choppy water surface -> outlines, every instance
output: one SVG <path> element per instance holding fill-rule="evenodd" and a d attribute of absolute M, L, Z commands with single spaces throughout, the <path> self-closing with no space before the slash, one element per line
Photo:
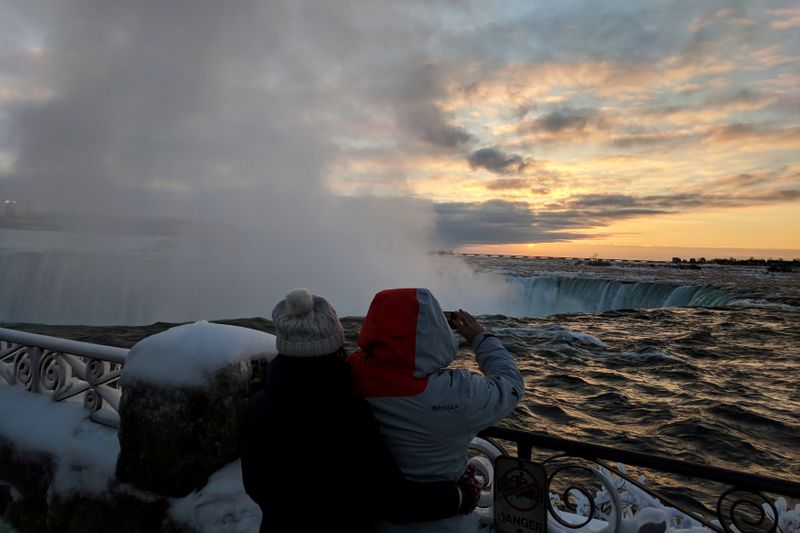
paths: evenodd
<path fill-rule="evenodd" d="M 800 480 L 800 385 L 797 347 L 800 336 L 798 313 L 751 308 L 739 309 L 674 308 L 668 309 L 610 311 L 605 313 L 569 315 L 533 320 L 487 317 L 485 323 L 496 331 L 517 360 L 525 378 L 528 397 L 515 416 L 514 425 L 581 440 L 630 448 L 714 465 Z"/>
<path fill-rule="evenodd" d="M 588 279 L 600 282 L 666 284 L 675 287 L 705 286 L 722 292 L 727 303 L 719 307 L 661 307 L 564 314 L 533 318 L 519 318 L 497 315 L 480 317 L 486 326 L 495 331 L 517 361 L 525 377 L 527 395 L 508 423 L 514 427 L 546 432 L 553 435 L 800 481 L 800 318 L 798 274 L 773 276 L 752 268 L 685 272 L 640 265 L 622 272 L 549 264 L 544 271 L 540 264 L 515 262 L 510 269 L 508 259 L 481 259 L 475 267 L 502 270 L 521 286 L 536 284 L 535 276 Z M 16 326 L 36 332 L 119 346 L 130 346 L 140 338 L 168 328 L 168 323 L 142 327 Z M 343 318 L 350 348 L 354 349 L 361 318 Z M 462 354 L 454 365 L 478 369 L 466 344 L 462 344 Z M 271 323 L 263 319 L 234 320 L 229 322 L 271 331 Z M 552 292 L 526 294 L 527 298 L 553 297 Z M 581 301 L 585 308 L 593 304 L 591 294 Z"/>

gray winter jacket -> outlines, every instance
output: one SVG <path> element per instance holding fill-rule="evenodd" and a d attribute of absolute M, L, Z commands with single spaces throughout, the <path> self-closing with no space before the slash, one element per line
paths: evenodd
<path fill-rule="evenodd" d="M 498 339 L 487 333 L 479 334 L 472 342 L 482 376 L 463 369 L 445 369 L 456 358 L 458 342 L 437 301 L 427 289 L 392 289 L 378 293 L 371 304 L 359 337 L 360 351 L 350 356 L 356 392 L 368 399 L 383 434 L 401 469 L 409 479 L 423 481 L 457 480 L 466 469 L 468 445 L 478 432 L 510 414 L 524 393 L 524 385 L 518 368 Z M 460 515 L 440 521 L 401 525 L 387 523 L 379 524 L 380 531 L 467 532 L 477 529 L 476 517 Z"/>

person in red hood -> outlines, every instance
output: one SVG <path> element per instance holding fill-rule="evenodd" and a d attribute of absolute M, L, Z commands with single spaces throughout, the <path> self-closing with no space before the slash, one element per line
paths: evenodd
<path fill-rule="evenodd" d="M 419 481 L 457 480 L 467 469 L 469 444 L 479 431 L 509 415 L 524 395 L 524 385 L 520 371 L 508 352 L 494 335 L 486 330 L 473 316 L 462 310 L 455 312 L 451 326 L 472 345 L 482 376 L 465 370 L 445 368 L 457 357 L 458 341 L 437 300 L 427 288 L 382 290 L 373 298 L 358 340 L 360 350 L 349 357 L 355 392 L 367 399 L 389 447 L 401 470 L 408 479 Z M 395 524 L 379 520 L 378 531 L 467 532 L 479 529 L 477 517 L 473 514 L 414 524 Z"/>

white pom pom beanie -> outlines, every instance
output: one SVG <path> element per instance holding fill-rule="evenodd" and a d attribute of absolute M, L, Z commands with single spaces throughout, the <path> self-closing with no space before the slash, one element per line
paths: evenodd
<path fill-rule="evenodd" d="M 312 294 L 306 289 L 297 289 L 289 293 L 286 298 L 277 304 L 272 313 L 272 318 L 276 331 L 278 352 L 284 356 L 299 357 L 309 357 L 326 355 L 337 351 L 344 344 L 344 332 L 335 310 L 324 298 Z"/>

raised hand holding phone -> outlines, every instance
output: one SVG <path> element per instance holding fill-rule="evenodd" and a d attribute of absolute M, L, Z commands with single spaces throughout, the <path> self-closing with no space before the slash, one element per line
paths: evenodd
<path fill-rule="evenodd" d="M 470 343 L 472 343 L 473 339 L 480 333 L 487 330 L 474 316 L 461 309 L 453 313 L 453 317 L 450 325 Z"/>

